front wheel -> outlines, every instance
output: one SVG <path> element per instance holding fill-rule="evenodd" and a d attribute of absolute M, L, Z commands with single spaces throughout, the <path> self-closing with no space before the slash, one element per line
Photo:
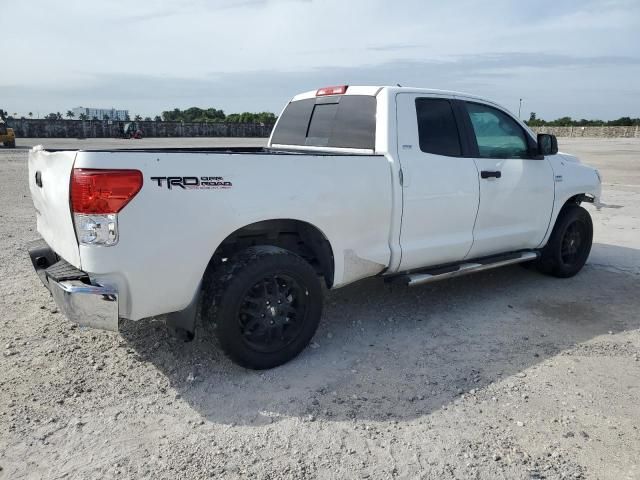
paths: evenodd
<path fill-rule="evenodd" d="M 567 278 L 576 275 L 583 267 L 590 253 L 593 237 L 593 226 L 591 218 L 587 210 L 577 205 L 572 205 L 564 208 L 560 213 L 548 242 L 542 251 L 536 265 L 541 272 L 547 274 L 562 278 Z"/>
<path fill-rule="evenodd" d="M 287 250 L 272 246 L 257 246 L 246 249 L 223 263 L 213 275 L 212 289 L 213 296 L 212 303 L 206 311 L 212 312 L 210 320 L 215 321 L 216 333 L 223 351 L 237 364 L 252 369 L 267 369 L 283 364 L 298 355 L 310 341 L 318 326 L 322 310 L 322 291 L 317 273 L 303 258 Z"/>

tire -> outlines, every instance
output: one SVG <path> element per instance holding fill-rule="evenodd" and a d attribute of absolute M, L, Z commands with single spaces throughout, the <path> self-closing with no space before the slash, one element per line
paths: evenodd
<path fill-rule="evenodd" d="M 203 305 L 204 321 L 212 321 L 221 348 L 232 361 L 243 367 L 259 370 L 276 367 L 294 358 L 307 346 L 317 329 L 322 312 L 323 294 L 317 272 L 303 258 L 287 250 L 273 246 L 257 246 L 246 249 L 220 265 L 205 286 L 214 295 L 204 295 L 206 304 Z"/>
<path fill-rule="evenodd" d="M 8 148 L 15 148 L 16 144 L 15 140 L 11 140 L 13 141 L 9 141 L 5 143 L 4 142 L 4 146 Z"/>
<path fill-rule="evenodd" d="M 543 249 L 540 257 L 536 262 L 537 269 L 545 274 L 561 278 L 568 278 L 577 274 L 583 267 L 590 253 L 593 239 L 593 227 L 592 220 L 588 212 L 583 207 L 576 205 L 568 205 L 560 213 L 547 244 Z"/>

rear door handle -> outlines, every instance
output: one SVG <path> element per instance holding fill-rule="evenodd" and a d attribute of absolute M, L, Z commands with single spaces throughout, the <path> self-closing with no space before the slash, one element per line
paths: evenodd
<path fill-rule="evenodd" d="M 494 178 L 501 178 L 501 172 L 499 171 L 481 171 L 481 178 L 485 179 L 493 177 Z"/>

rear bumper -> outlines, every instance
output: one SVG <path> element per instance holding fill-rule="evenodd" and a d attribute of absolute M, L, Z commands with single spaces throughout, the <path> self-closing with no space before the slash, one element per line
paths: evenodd
<path fill-rule="evenodd" d="M 94 328 L 113 331 L 118 331 L 119 326 L 118 309 L 118 295 L 116 290 L 111 287 L 96 285 L 87 285 L 80 282 L 72 281 L 57 282 L 49 279 L 49 288 L 56 303 L 62 312 L 73 322 L 79 325 Z"/>
<path fill-rule="evenodd" d="M 118 331 L 119 324 L 118 291 L 112 286 L 91 284 L 88 275 L 60 259 L 43 240 L 30 243 L 28 250 L 31 260 L 36 272 L 45 286 L 51 293 L 57 305 L 69 320 L 82 326 L 113 331 Z"/>

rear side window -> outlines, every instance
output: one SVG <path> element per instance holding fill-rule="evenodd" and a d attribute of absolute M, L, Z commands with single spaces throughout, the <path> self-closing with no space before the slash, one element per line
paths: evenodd
<path fill-rule="evenodd" d="M 326 147 L 366 149 L 375 150 L 376 108 L 376 98 L 372 96 L 348 95 L 341 96 L 312 98 L 292 102 L 285 108 L 273 134 L 272 144 Z"/>
<path fill-rule="evenodd" d="M 447 99 L 427 98 L 418 98 L 416 101 L 416 108 L 420 148 L 423 152 L 448 156 L 461 156 L 461 145 L 460 138 L 451 103 Z"/>

